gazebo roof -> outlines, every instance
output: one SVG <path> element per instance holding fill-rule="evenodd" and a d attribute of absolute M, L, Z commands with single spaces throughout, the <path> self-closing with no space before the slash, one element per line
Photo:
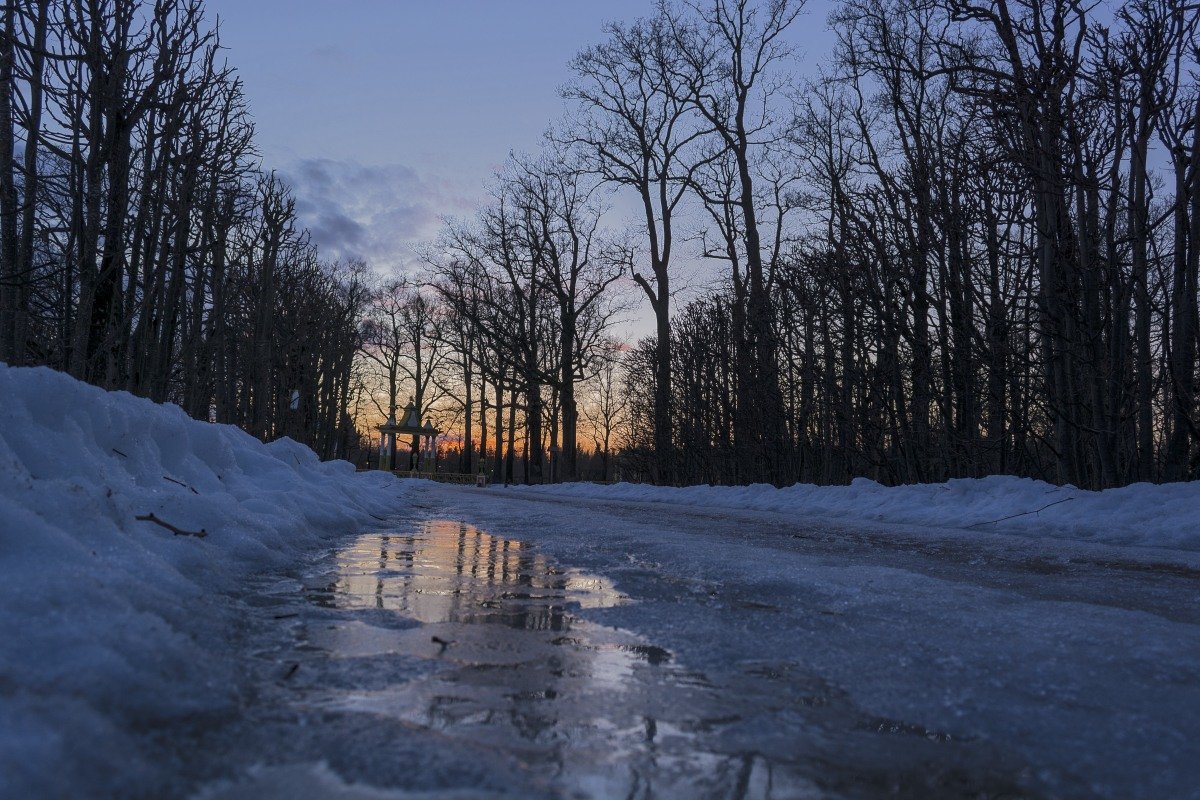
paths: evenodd
<path fill-rule="evenodd" d="M 378 427 L 381 432 L 388 433 L 408 434 L 424 436 L 434 436 L 440 433 L 427 418 L 422 426 L 419 412 L 415 405 L 414 400 L 411 396 L 398 422 L 391 417 L 383 424 Z"/>

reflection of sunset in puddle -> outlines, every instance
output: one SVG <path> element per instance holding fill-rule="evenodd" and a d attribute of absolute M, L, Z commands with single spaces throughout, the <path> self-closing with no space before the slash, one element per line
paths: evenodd
<path fill-rule="evenodd" d="M 718 788 L 718 795 L 745 778 L 747 768 L 775 773 L 774 766 L 758 758 L 717 754 L 700 745 L 699 737 L 711 729 L 715 696 L 705 680 L 674 665 L 671 654 L 636 635 L 581 619 L 572 609 L 612 607 L 629 601 L 607 579 L 554 564 L 528 544 L 493 536 L 464 523 L 432 519 L 411 531 L 366 534 L 336 554 L 336 571 L 325 586 L 308 593 L 320 605 L 352 611 L 393 611 L 420 626 L 390 625 L 376 614 L 309 630 L 306 644 L 339 660 L 393 656 L 439 666 L 430 674 L 412 675 L 369 690 L 330 690 L 314 703 L 330 711 L 377 715 L 507 752 L 555 786 L 595 796 L 625 795 L 637 785 L 666 796 L 694 797 Z"/>
<path fill-rule="evenodd" d="M 613 606 L 625 600 L 606 579 L 552 566 L 545 557 L 523 543 L 489 535 L 468 524 L 445 520 L 430 520 L 412 534 L 389 533 L 365 535 L 337 554 L 339 575 L 330 599 L 338 607 L 391 609 L 423 623 L 469 622 L 493 622 L 531 630 L 565 630 L 570 623 L 565 607 L 571 603 L 587 609 Z"/>

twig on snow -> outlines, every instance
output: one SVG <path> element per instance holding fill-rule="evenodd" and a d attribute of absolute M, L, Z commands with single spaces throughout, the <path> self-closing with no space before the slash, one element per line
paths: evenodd
<path fill-rule="evenodd" d="M 198 496 L 199 492 L 195 488 L 183 482 L 166 475 L 164 475 L 163 478 L 168 481 L 172 483 L 176 484 L 188 489 Z"/>
<path fill-rule="evenodd" d="M 981 525 L 992 524 L 1004 521 L 1018 517 L 1031 514 L 1036 514 L 1050 507 L 1076 499 L 1073 497 L 1069 497 L 1048 504 L 1038 509 L 1031 511 L 1023 512 L 994 520 L 978 522 L 966 527 L 969 529 Z"/>
<path fill-rule="evenodd" d="M 190 536 L 198 538 L 203 538 L 207 536 L 207 531 L 202 528 L 198 531 L 190 531 L 179 528 L 159 518 L 153 512 L 145 515 L 138 515 L 134 518 L 139 521 L 151 522 L 171 531 L 175 535 Z"/>

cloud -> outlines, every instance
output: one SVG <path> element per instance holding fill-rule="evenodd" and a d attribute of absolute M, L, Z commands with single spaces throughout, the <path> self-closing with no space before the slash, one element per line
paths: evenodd
<path fill-rule="evenodd" d="M 302 160 L 281 171 L 293 188 L 297 201 L 297 212 L 324 258 L 332 260 L 362 259 L 381 273 L 407 269 L 415 259 L 417 244 L 437 236 L 442 215 L 459 213 L 465 202 L 444 181 L 423 179 L 413 168 L 402 164 L 365 165 L 355 161 L 321 158 Z"/>

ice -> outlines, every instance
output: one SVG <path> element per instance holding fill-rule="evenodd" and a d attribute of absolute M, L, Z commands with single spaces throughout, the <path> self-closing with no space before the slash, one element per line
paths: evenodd
<path fill-rule="evenodd" d="M 195 796 L 192 800 L 296 800 L 296 798 L 319 797 L 325 800 L 482 800 L 491 796 L 487 793 L 465 790 L 429 792 L 413 792 L 394 790 L 381 790 L 373 787 L 349 784 L 344 781 L 323 762 L 273 767 L 260 767 L 250 770 L 247 780 L 211 787 Z"/>
<path fill-rule="evenodd" d="M 638 487 L 480 490 L 434 487 L 421 492 L 440 514 L 468 521 L 495 535 L 525 539 L 559 562 L 604 575 L 635 602 L 586 614 L 593 621 L 639 632 L 735 698 L 735 711 L 748 718 L 726 732 L 732 745 L 776 761 L 812 761 L 808 777 L 831 789 L 830 796 L 1139 798 L 1196 797 L 1200 779 L 1196 743 L 1200 738 L 1200 559 L 1194 552 L 1033 537 L 1033 530 L 1002 534 L 855 520 L 839 525 L 795 513 L 721 508 L 711 500 L 691 506 L 632 500 Z M 640 497 L 683 496 L 688 490 L 648 490 Z"/>

